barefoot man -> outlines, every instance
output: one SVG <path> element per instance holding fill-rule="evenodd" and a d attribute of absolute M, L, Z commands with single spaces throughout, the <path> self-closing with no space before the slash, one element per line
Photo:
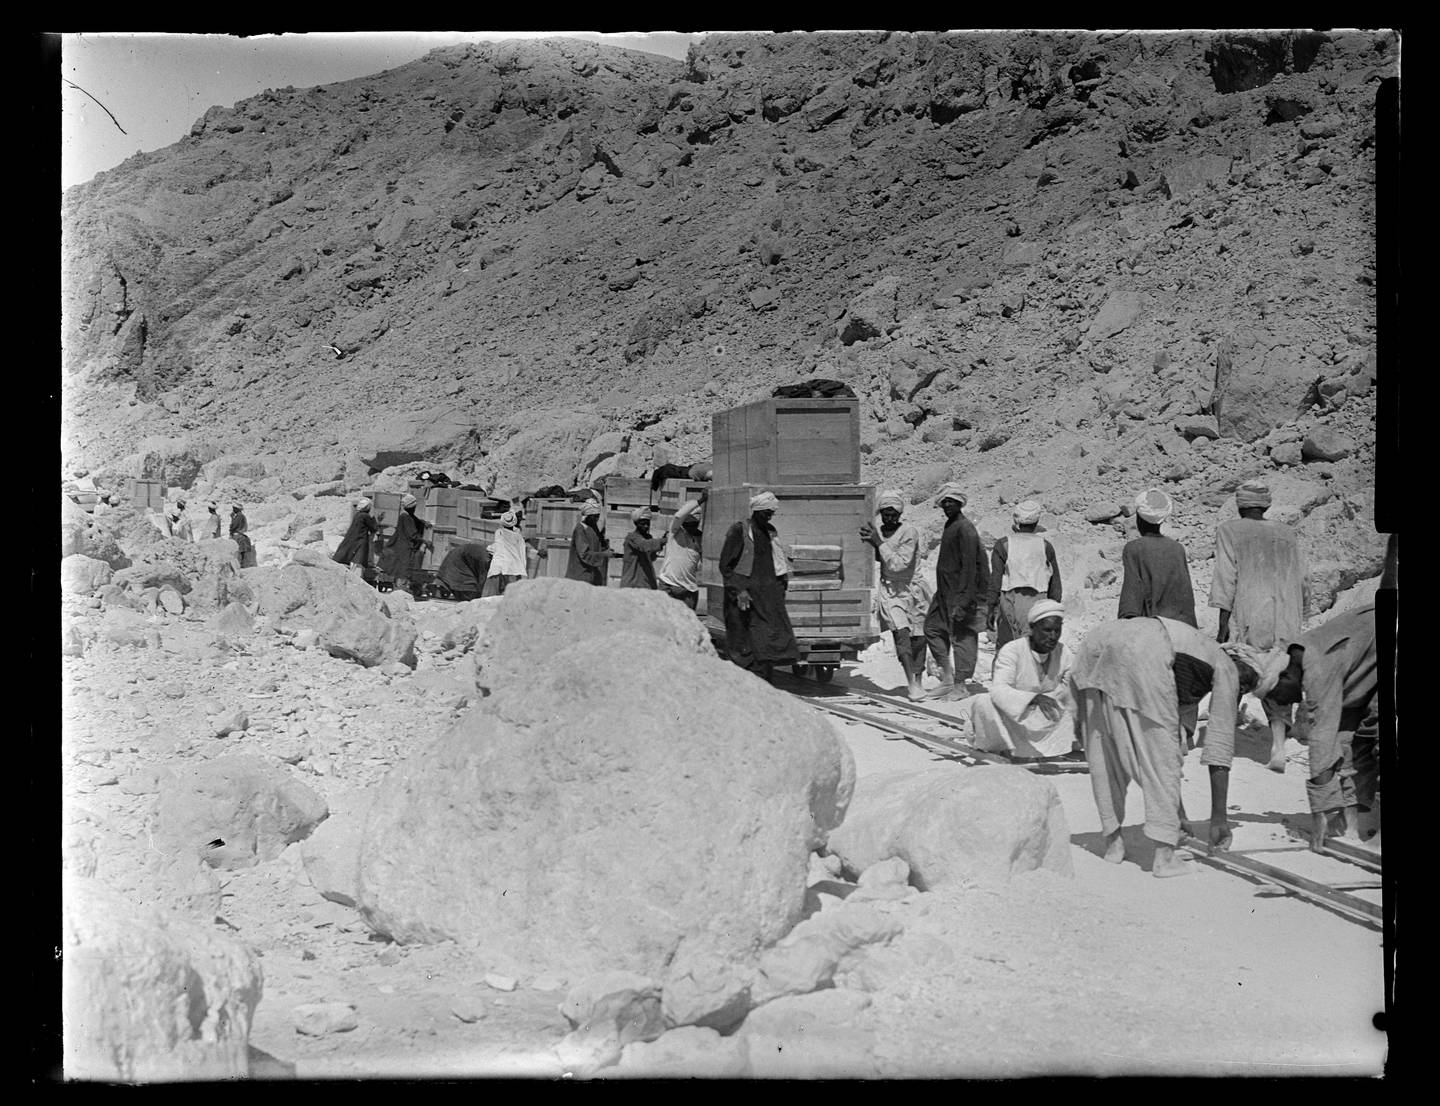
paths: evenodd
<path fill-rule="evenodd" d="M 1209 604 L 1220 612 L 1217 641 L 1243 643 L 1264 652 L 1299 638 L 1305 610 L 1307 568 L 1297 535 L 1289 526 L 1263 517 L 1271 502 L 1271 492 L 1266 484 L 1254 481 L 1242 484 L 1235 493 L 1239 518 L 1222 522 L 1216 530 L 1214 564 Z M 1292 709 L 1269 699 L 1262 701 L 1273 737 L 1269 769 L 1283 774 L 1285 767 L 1284 747 Z"/>
<path fill-rule="evenodd" d="M 1331 816 L 1343 812 L 1343 837 L 1358 839 L 1357 812 L 1370 809 L 1377 797 L 1378 680 L 1374 605 L 1370 604 L 1336 617 L 1300 636 L 1297 642 L 1288 646 L 1288 664 L 1268 697 L 1283 707 L 1305 700 L 1310 707 L 1309 774 L 1306 787 L 1313 823 L 1311 845 L 1318 851 L 1331 830 Z"/>
<path fill-rule="evenodd" d="M 931 693 L 931 697 L 962 701 L 972 693 L 966 685 L 974 674 L 978 655 L 978 635 L 988 622 L 989 575 L 984 547 L 973 524 L 962 513 L 968 498 L 955 482 L 942 485 L 936 501 L 946 518 L 936 569 L 936 588 L 923 626 L 929 651 L 941 670 L 941 684 Z"/>
<path fill-rule="evenodd" d="M 928 603 L 921 580 L 917 577 L 920 539 L 915 526 L 900 521 L 905 506 L 903 494 L 897 490 L 887 490 L 880 495 L 878 517 L 874 524 L 861 526 L 860 537 L 874 546 L 880 569 L 880 582 L 876 593 L 880 625 L 892 632 L 897 656 L 906 675 L 909 699 L 915 701 L 924 698 L 921 687 L 925 648 L 924 625 Z"/>
<path fill-rule="evenodd" d="M 1212 695 L 1202 763 L 1210 769 L 1211 815 L 1207 839 L 1212 848 L 1228 849 L 1231 839 L 1226 817 L 1229 769 L 1233 755 L 1235 719 L 1240 695 L 1256 687 L 1260 678 L 1249 664 L 1232 658 L 1215 642 L 1184 622 L 1162 617 L 1135 617 L 1102 624 L 1087 634 L 1076 655 L 1070 677 L 1095 799 L 1106 841 L 1105 860 L 1119 864 L 1126 855 L 1121 831 L 1127 786 L 1133 778 L 1141 787 L 1145 811 L 1144 834 L 1156 844 L 1152 872 L 1157 878 L 1186 874 L 1190 869 L 1173 855 L 1182 835 L 1181 776 L 1185 752 L 1182 718 L 1192 716 L 1201 697 Z"/>

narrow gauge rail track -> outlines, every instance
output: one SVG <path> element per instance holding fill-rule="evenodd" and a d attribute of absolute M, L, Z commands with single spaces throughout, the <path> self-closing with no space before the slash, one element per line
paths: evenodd
<path fill-rule="evenodd" d="M 1025 762 L 977 749 L 964 740 L 967 731 L 955 717 L 904 699 L 799 677 L 781 677 L 780 686 L 816 709 L 890 733 L 966 766 L 1015 764 L 1038 774 L 1080 773 L 1089 771 L 1083 760 L 1052 760 Z M 1382 907 L 1352 892 L 1380 888 L 1381 863 L 1378 853 L 1338 841 L 1328 841 L 1320 854 L 1352 865 L 1367 873 L 1368 878 L 1328 884 L 1256 858 L 1256 854 L 1308 854 L 1308 845 L 1239 851 L 1212 851 L 1207 844 L 1187 834 L 1180 844 L 1199 860 L 1234 875 L 1274 887 L 1361 924 L 1377 929 L 1383 925 Z"/>

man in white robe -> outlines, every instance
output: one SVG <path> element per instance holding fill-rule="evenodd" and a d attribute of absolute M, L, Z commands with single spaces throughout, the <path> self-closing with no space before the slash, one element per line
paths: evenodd
<path fill-rule="evenodd" d="M 1064 621 L 1062 604 L 1046 598 L 1033 602 L 1028 613 L 1028 635 L 1005 643 L 998 652 L 989 692 L 972 697 L 971 720 L 974 746 L 984 751 L 1002 752 L 1023 760 L 1066 756 L 1076 748 L 1074 705 L 1068 680 L 1072 654 L 1059 642 Z"/>

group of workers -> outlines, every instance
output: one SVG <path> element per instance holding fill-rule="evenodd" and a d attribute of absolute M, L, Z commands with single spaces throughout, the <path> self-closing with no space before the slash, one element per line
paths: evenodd
<path fill-rule="evenodd" d="M 1053 546 L 1036 531 L 1042 508 L 1030 500 L 1014 507 L 1011 534 L 995 543 L 988 562 L 974 526 L 964 517 L 965 495 L 956 484 L 942 486 L 937 499 L 946 516 L 933 595 L 917 577 L 919 533 L 901 519 L 905 502 L 897 491 L 881 494 L 877 526 L 862 528 L 861 537 L 875 545 L 880 574 L 877 602 L 882 626 L 891 631 L 912 699 L 922 698 L 923 638 L 941 674 L 934 697 L 965 701 L 975 745 L 1023 760 L 1085 756 L 1106 840 L 1106 859 L 1119 864 L 1126 854 L 1120 831 L 1129 781 L 1138 782 L 1145 802 L 1145 835 L 1155 844 L 1153 874 L 1164 877 L 1189 871 L 1173 854 L 1187 828 L 1180 793 L 1182 763 L 1198 728 L 1198 707 L 1207 695 L 1210 701 L 1202 762 L 1210 772 L 1210 846 L 1228 848 L 1227 798 L 1240 697 L 1250 692 L 1260 698 L 1271 728 L 1270 769 L 1285 771 L 1284 745 L 1296 703 L 1304 702 L 1309 725 L 1292 731 L 1309 743 L 1308 795 L 1315 848 L 1334 832 L 1357 838 L 1360 816 L 1378 800 L 1376 640 L 1373 605 L 1363 606 L 1302 634 L 1307 598 L 1305 559 L 1293 529 L 1263 516 L 1272 501 L 1267 486 L 1252 481 L 1236 490 L 1237 518 L 1218 527 L 1210 604 L 1220 612 L 1217 641 L 1200 634 L 1185 549 L 1161 531 L 1175 504 L 1162 489 L 1146 489 L 1134 501 L 1138 536 L 1125 546 L 1118 618 L 1092 629 L 1073 653 L 1060 642 L 1064 616 L 1059 568 Z M 989 690 L 973 686 L 978 630 L 994 630 L 997 650 Z"/>
<path fill-rule="evenodd" d="M 257 563 L 255 547 L 248 535 L 248 522 L 241 504 L 233 503 L 227 529 L 219 513 L 218 502 L 207 502 L 207 514 L 197 526 L 189 520 L 186 500 L 178 499 L 164 511 L 148 511 L 147 515 L 151 523 L 161 534 L 187 542 L 195 542 L 218 539 L 224 535 L 236 543 L 239 551 L 240 568 L 255 567 Z M 106 495 L 97 500 L 97 512 L 116 507 L 114 496 Z"/>

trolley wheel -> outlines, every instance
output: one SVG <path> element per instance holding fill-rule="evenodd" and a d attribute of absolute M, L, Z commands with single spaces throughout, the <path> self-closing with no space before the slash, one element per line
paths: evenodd
<path fill-rule="evenodd" d="M 798 678 L 803 678 L 807 676 L 809 672 L 809 665 L 802 663 L 796 663 L 791 666 L 793 675 Z"/>
<path fill-rule="evenodd" d="M 822 684 L 831 682 L 836 670 L 836 665 L 817 665 L 815 668 L 815 678 Z"/>

